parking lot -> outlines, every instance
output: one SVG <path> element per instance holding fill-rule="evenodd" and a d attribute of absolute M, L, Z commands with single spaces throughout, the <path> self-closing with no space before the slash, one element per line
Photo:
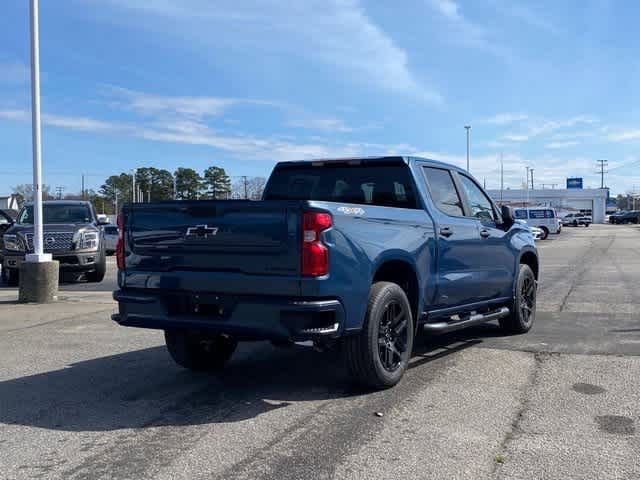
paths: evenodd
<path fill-rule="evenodd" d="M 352 389 L 336 352 L 319 353 L 304 347 L 277 349 L 266 343 L 244 344 L 223 373 L 197 374 L 180 369 L 169 359 L 161 332 L 117 327 L 110 319 L 116 270 L 112 257 L 104 283 L 65 283 L 57 303 L 45 306 L 16 304 L 16 289 L 0 288 L 0 469 L 3 478 L 181 478 L 260 479 L 519 478 L 640 479 L 638 421 L 640 417 L 640 360 L 640 226 L 594 225 L 588 228 L 568 228 L 538 244 L 542 261 L 536 325 L 528 335 L 503 337 L 493 323 L 448 335 L 418 340 L 408 374 L 396 388 L 373 394 Z"/>

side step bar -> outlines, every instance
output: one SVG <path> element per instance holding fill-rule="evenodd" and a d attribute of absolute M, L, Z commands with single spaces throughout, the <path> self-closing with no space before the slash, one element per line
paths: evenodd
<path fill-rule="evenodd" d="M 475 314 L 464 320 L 453 322 L 448 322 L 426 323 L 423 326 L 424 331 L 434 333 L 446 333 L 481 324 L 490 321 L 499 319 L 509 315 L 510 311 L 508 307 L 503 307 L 498 310 L 484 314 Z"/>

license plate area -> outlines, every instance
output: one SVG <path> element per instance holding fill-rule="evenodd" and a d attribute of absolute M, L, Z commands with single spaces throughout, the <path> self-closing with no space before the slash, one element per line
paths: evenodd
<path fill-rule="evenodd" d="M 227 296 L 223 296 L 215 294 L 198 294 L 186 294 L 170 295 L 165 298 L 165 302 L 169 315 L 193 315 L 216 320 L 227 320 L 232 314 L 237 302 L 235 298 Z"/>

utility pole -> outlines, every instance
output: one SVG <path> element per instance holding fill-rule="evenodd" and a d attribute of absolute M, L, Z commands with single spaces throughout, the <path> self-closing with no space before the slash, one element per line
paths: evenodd
<path fill-rule="evenodd" d="M 132 172 L 132 203 L 136 203 L 137 190 L 136 189 L 136 178 L 135 180 L 136 173 L 136 169 L 133 169 Z"/>
<path fill-rule="evenodd" d="M 602 159 L 600 159 L 596 161 L 599 164 L 600 170 L 598 173 L 600 173 L 601 177 L 601 189 L 604 189 L 604 174 L 609 172 L 605 172 L 605 167 L 608 166 L 608 160 Z"/>
<path fill-rule="evenodd" d="M 244 199 L 248 199 L 248 193 L 247 176 L 245 175 L 243 176 L 242 176 L 244 187 Z"/>
<path fill-rule="evenodd" d="M 176 200 L 177 198 L 177 181 L 175 175 L 173 178 L 173 200 Z"/>
<path fill-rule="evenodd" d="M 500 200 L 502 203 L 503 199 L 504 181 L 503 161 L 503 154 L 501 151 L 500 158 L 500 165 L 501 179 L 500 196 Z"/>
<path fill-rule="evenodd" d="M 81 189 L 81 196 L 82 200 L 85 200 L 85 176 L 86 175 L 82 174 Z"/>
<path fill-rule="evenodd" d="M 526 197 L 526 204 L 528 207 L 529 201 L 529 171 L 530 169 L 527 165 L 526 167 L 526 179 L 525 183 Z"/>
<path fill-rule="evenodd" d="M 119 213 L 118 210 L 118 190 L 115 190 L 115 214 L 117 215 Z"/>
<path fill-rule="evenodd" d="M 531 179 L 531 190 L 534 190 L 534 169 L 532 168 L 530 169 Z"/>
<path fill-rule="evenodd" d="M 466 130 L 466 168 L 467 172 L 470 172 L 470 132 L 471 126 L 468 125 L 464 127 Z"/>

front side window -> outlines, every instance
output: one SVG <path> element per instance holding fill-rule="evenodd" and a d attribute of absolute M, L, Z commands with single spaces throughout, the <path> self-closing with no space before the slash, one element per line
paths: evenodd
<path fill-rule="evenodd" d="M 496 221 L 496 216 L 491 201 L 475 182 L 470 178 L 461 173 L 460 177 L 462 185 L 468 199 L 471 211 L 471 215 L 482 220 Z"/>
<path fill-rule="evenodd" d="M 431 167 L 424 167 L 424 171 L 432 198 L 438 209 L 444 213 L 453 216 L 463 216 L 464 214 L 461 200 L 450 172 L 444 169 Z"/>

